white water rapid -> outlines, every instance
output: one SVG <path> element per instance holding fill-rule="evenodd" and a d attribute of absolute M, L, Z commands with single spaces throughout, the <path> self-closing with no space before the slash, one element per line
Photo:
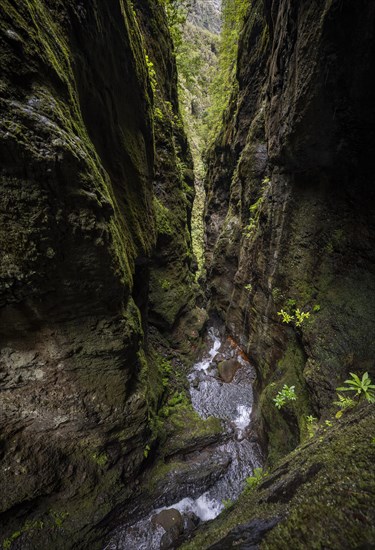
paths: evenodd
<path fill-rule="evenodd" d="M 238 498 L 246 483 L 246 477 L 250 476 L 255 468 L 260 466 L 260 453 L 259 448 L 251 433 L 251 416 L 253 401 L 253 392 L 252 383 L 255 377 L 254 370 L 234 342 L 227 338 L 221 338 L 218 330 L 211 328 L 207 336 L 207 351 L 201 360 L 194 365 L 189 376 L 191 400 L 194 408 L 203 419 L 213 416 L 222 420 L 222 439 L 216 443 L 214 451 L 227 458 L 228 465 L 222 476 L 209 487 L 205 488 L 199 496 L 185 495 L 179 501 L 163 507 L 151 510 L 147 516 L 132 525 L 123 527 L 115 531 L 105 550 L 158 550 L 176 547 L 175 542 L 168 546 L 170 538 L 165 529 L 154 523 L 153 518 L 164 510 L 178 510 L 184 519 L 195 518 L 195 523 L 208 521 L 217 517 L 224 508 L 224 503 L 229 503 Z M 218 367 L 223 360 L 236 366 L 230 376 L 231 380 L 224 383 L 219 374 Z M 211 448 L 207 455 L 214 460 L 216 456 Z M 184 532 L 179 534 L 183 538 Z"/>

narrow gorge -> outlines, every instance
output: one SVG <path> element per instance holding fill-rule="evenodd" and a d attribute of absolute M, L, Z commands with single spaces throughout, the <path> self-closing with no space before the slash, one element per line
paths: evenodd
<path fill-rule="evenodd" d="M 0 0 L 0 157 L 1 161 L 0 230 L 0 543 L 3 550 L 47 550 L 286 549 L 369 549 L 375 547 L 375 192 L 371 159 L 375 144 L 375 3 L 370 0 Z"/>

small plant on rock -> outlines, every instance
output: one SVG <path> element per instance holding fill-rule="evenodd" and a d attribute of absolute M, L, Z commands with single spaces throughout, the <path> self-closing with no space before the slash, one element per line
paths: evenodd
<path fill-rule="evenodd" d="M 334 404 L 340 408 L 340 410 L 335 414 L 336 418 L 340 418 L 346 410 L 352 409 L 356 404 L 356 402 L 352 399 L 350 397 L 346 397 L 340 394 L 336 394 L 338 395 L 338 401 L 334 401 Z"/>
<path fill-rule="evenodd" d="M 295 312 L 295 319 L 296 319 L 295 323 L 297 327 L 301 326 L 304 320 L 309 318 L 310 316 L 310 312 L 304 312 L 297 308 Z"/>
<path fill-rule="evenodd" d="M 339 391 L 350 391 L 355 392 L 354 398 L 358 397 L 360 400 L 364 398 L 371 403 L 375 402 L 375 385 L 371 383 L 371 380 L 368 375 L 368 372 L 365 372 L 361 379 L 354 373 L 350 373 L 351 379 L 348 379 L 343 383 L 348 385 L 346 386 L 335 388 Z"/>
<path fill-rule="evenodd" d="M 283 389 L 279 391 L 277 395 L 273 400 L 275 403 L 276 408 L 280 409 L 289 401 L 294 401 L 298 398 L 297 397 L 295 393 L 295 386 L 290 386 L 290 387 L 285 384 L 284 383 Z"/>
<path fill-rule="evenodd" d="M 354 373 L 350 373 L 352 379 L 348 379 L 343 383 L 348 385 L 346 386 L 336 388 L 337 391 L 351 391 L 356 393 L 351 397 L 344 396 L 338 393 L 338 400 L 333 403 L 341 409 L 335 414 L 336 418 L 340 418 L 346 410 L 349 410 L 353 408 L 363 399 L 365 399 L 371 403 L 375 402 L 375 385 L 372 384 L 367 372 L 365 372 L 361 378 Z"/>
<path fill-rule="evenodd" d="M 288 312 L 283 309 L 280 310 L 277 314 L 282 317 L 282 322 L 288 324 L 294 321 L 296 327 L 300 327 L 304 321 L 304 320 L 309 318 L 310 316 L 310 312 L 304 312 L 299 309 L 299 308 L 295 308 L 294 314 Z"/>
<path fill-rule="evenodd" d="M 310 438 L 314 436 L 316 432 L 317 428 L 317 418 L 312 416 L 313 415 L 308 415 L 306 418 L 307 431 Z"/>
<path fill-rule="evenodd" d="M 146 445 L 143 452 L 145 458 L 147 458 L 151 449 L 149 445 Z"/>
<path fill-rule="evenodd" d="M 282 309 L 277 313 L 277 314 L 282 317 L 282 322 L 288 324 L 295 318 L 293 317 L 295 316 L 291 315 Z"/>
<path fill-rule="evenodd" d="M 267 472 L 263 472 L 263 468 L 255 468 L 252 476 L 246 478 L 246 489 L 251 490 L 258 486 L 263 479 L 267 476 Z"/>

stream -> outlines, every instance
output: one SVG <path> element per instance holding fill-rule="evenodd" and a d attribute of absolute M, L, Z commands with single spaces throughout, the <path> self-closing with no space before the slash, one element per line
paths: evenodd
<path fill-rule="evenodd" d="M 253 382 L 255 378 L 255 370 L 233 340 L 220 334 L 218 329 L 211 327 L 207 333 L 205 353 L 200 361 L 194 364 L 188 378 L 190 385 L 190 395 L 193 407 L 203 419 L 213 416 L 222 420 L 222 438 L 208 455 L 208 460 L 216 455 L 226 457 L 228 465 L 222 476 L 209 487 L 202 487 L 202 491 L 195 499 L 190 495 L 184 495 L 179 501 L 167 506 L 151 510 L 147 516 L 133 524 L 124 526 L 116 530 L 103 550 L 165 550 L 178 547 L 178 542 L 184 539 L 197 525 L 215 518 L 222 512 L 225 506 L 236 500 L 244 488 L 247 477 L 251 476 L 255 468 L 261 466 L 261 451 L 251 428 L 251 417 L 253 402 Z M 220 375 L 218 368 L 220 363 Z"/>

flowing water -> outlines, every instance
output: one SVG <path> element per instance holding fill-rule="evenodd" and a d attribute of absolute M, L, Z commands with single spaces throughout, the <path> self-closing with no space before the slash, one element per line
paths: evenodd
<path fill-rule="evenodd" d="M 132 525 L 125 526 L 115 532 L 105 550 L 157 550 L 177 547 L 167 537 L 165 529 L 153 521 L 162 510 L 179 510 L 184 522 L 184 528 L 180 527 L 180 536 L 183 529 L 187 532 L 199 522 L 209 521 L 217 517 L 224 508 L 224 503 L 229 503 L 238 498 L 246 483 L 246 477 L 250 476 L 255 468 L 260 466 L 260 450 L 251 432 L 251 415 L 253 403 L 253 382 L 256 375 L 253 368 L 233 341 L 227 338 L 221 337 L 218 329 L 210 328 L 207 337 L 207 352 L 201 360 L 194 365 L 189 376 L 191 400 L 194 408 L 203 419 L 213 416 L 222 420 L 222 437 L 215 450 L 228 458 L 228 466 L 223 475 L 210 487 L 203 488 L 202 493 L 196 498 L 186 495 L 178 502 L 166 507 L 151 510 L 147 516 Z M 236 365 L 229 377 L 232 381 L 225 382 L 219 377 L 218 364 L 222 360 L 230 361 Z"/>

